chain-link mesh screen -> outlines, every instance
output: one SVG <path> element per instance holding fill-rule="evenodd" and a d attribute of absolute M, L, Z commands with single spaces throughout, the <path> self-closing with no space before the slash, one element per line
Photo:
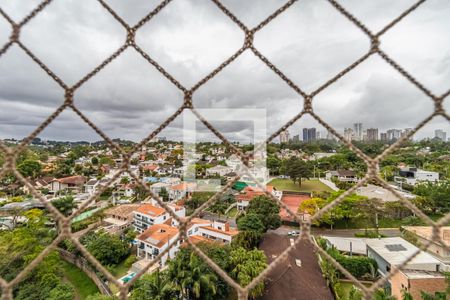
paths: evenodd
<path fill-rule="evenodd" d="M 70 239 L 81 252 L 84 257 L 111 282 L 119 287 L 121 299 L 126 299 L 131 285 L 174 245 L 176 241 L 130 281 L 125 284 L 120 283 L 110 272 L 95 259 L 77 239 L 72 236 L 70 224 L 71 220 L 92 202 L 96 200 L 108 185 L 99 190 L 75 212 L 67 218 L 45 200 L 43 196 L 17 171 L 15 163 L 18 154 L 45 128 L 64 110 L 73 110 L 87 124 L 105 140 L 107 144 L 124 157 L 120 170 L 108 183 L 111 184 L 124 172 L 128 170 L 131 155 L 140 149 L 160 132 L 185 110 L 191 110 L 204 125 L 237 154 L 245 165 L 249 165 L 249 157 L 231 143 L 198 112 L 192 102 L 192 97 L 199 88 L 215 76 L 246 51 L 254 54 L 297 93 L 300 100 L 304 102 L 303 110 L 267 139 L 267 144 L 307 113 L 334 135 L 366 163 L 368 172 L 365 177 L 356 185 L 344 193 L 331 203 L 319 211 L 308 221 L 302 220 L 279 200 L 270 193 L 265 193 L 281 206 L 301 224 L 302 229 L 300 237 L 245 287 L 240 286 L 195 245 L 187 237 L 187 224 L 203 210 L 212 204 L 240 178 L 236 177 L 186 219 L 182 220 L 156 195 L 131 172 L 129 173 L 172 217 L 180 222 L 180 234 L 177 240 L 184 239 L 200 257 L 238 293 L 240 299 L 247 299 L 250 290 L 254 287 L 297 246 L 302 239 L 311 240 L 311 223 L 339 204 L 343 199 L 370 180 L 374 180 L 391 192 L 408 208 L 434 229 L 433 240 L 447 247 L 439 233 L 440 227 L 450 222 L 450 214 L 436 222 L 431 219 L 383 180 L 379 175 L 379 163 L 387 155 L 391 153 L 403 142 L 410 138 L 421 128 L 436 116 L 441 116 L 449 120 L 449 116 L 443 107 L 443 100 L 450 94 L 450 90 L 441 95 L 436 95 L 417 80 L 380 48 L 380 37 L 422 5 L 426 0 L 418 1 L 393 20 L 378 32 L 373 33 L 359 20 L 338 2 L 333 0 L 327 0 L 334 8 L 365 34 L 370 41 L 370 47 L 365 54 L 312 92 L 308 94 L 292 81 L 254 46 L 253 41 L 255 35 L 264 27 L 292 6 L 297 0 L 288 1 L 254 28 L 249 28 L 218 0 L 210 0 L 246 34 L 242 47 L 206 76 L 191 87 L 185 87 L 137 44 L 135 40 L 136 32 L 169 4 L 172 0 L 165 0 L 133 26 L 128 24 L 103 0 L 97 0 L 108 13 L 127 30 L 123 45 L 94 69 L 72 86 L 66 84 L 21 41 L 20 36 L 21 29 L 32 19 L 48 7 L 52 0 L 46 0 L 39 5 L 20 22 L 15 22 L 0 7 L 0 13 L 12 27 L 9 41 L 0 48 L 0 58 L 14 45 L 20 48 L 65 91 L 64 103 L 37 128 L 16 148 L 12 149 L 0 142 L 0 148 L 5 154 L 6 159 L 0 177 L 11 171 L 22 184 L 28 187 L 34 197 L 42 202 L 57 221 L 58 229 L 58 237 L 13 280 L 8 283 L 0 277 L 0 286 L 2 290 L 2 299 L 8 300 L 13 298 L 13 288 L 56 247 L 58 243 L 64 239 Z M 370 57 L 378 55 L 420 90 L 434 103 L 434 111 L 406 135 L 390 146 L 380 155 L 374 158 L 368 156 L 346 139 L 315 113 L 312 106 L 315 97 Z M 184 102 L 179 109 L 128 153 L 124 151 L 78 109 L 73 101 L 78 89 L 124 52 L 127 48 L 132 48 L 169 80 L 184 94 Z M 397 267 L 393 267 L 387 276 L 381 278 L 369 288 L 361 283 L 321 248 L 313 243 L 320 254 L 328 260 L 360 289 L 366 299 L 371 299 L 375 291 L 382 286 L 397 272 L 419 253 L 418 252 Z M 429 243 L 420 248 L 426 251 Z M 247 176 L 253 176 L 247 171 Z"/>

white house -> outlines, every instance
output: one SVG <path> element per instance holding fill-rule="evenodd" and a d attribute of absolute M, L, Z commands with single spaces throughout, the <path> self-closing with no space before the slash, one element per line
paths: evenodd
<path fill-rule="evenodd" d="M 150 189 L 154 194 L 159 195 L 159 194 L 163 188 L 165 188 L 167 192 L 169 188 L 172 184 L 170 183 L 160 182 L 158 182 L 150 186 Z"/>
<path fill-rule="evenodd" d="M 165 224 L 156 224 L 147 229 L 136 238 L 138 242 L 137 253 L 137 257 L 149 260 L 153 260 L 161 253 L 167 248 L 174 243 L 169 252 L 162 256 L 159 262 L 160 266 L 164 266 L 167 260 L 175 257 L 177 252 L 179 251 L 180 241 L 175 242 L 179 235 L 179 230 L 175 227 Z"/>
<path fill-rule="evenodd" d="M 165 223 L 170 217 L 170 216 L 163 208 L 155 206 L 151 204 L 144 204 L 134 211 L 133 223 L 135 230 L 141 233 L 153 225 Z"/>
<path fill-rule="evenodd" d="M 365 242 L 367 246 L 367 256 L 374 259 L 377 263 L 379 273 L 384 276 L 390 271 L 392 267 L 400 265 L 415 254 L 419 249 L 402 238 L 398 237 L 390 237 L 392 238 L 370 239 L 366 239 Z M 407 263 L 404 269 L 439 272 L 441 267 L 441 262 L 429 254 L 421 250 L 412 260 Z"/>
<path fill-rule="evenodd" d="M 181 199 L 190 195 L 194 192 L 196 188 L 196 184 L 194 183 L 182 182 L 182 183 L 170 186 L 168 189 L 170 202 L 171 201 L 176 201 Z"/>
<path fill-rule="evenodd" d="M 50 192 L 56 192 L 64 190 L 72 190 L 77 191 L 81 190 L 83 186 L 86 181 L 85 177 L 81 176 L 71 176 L 62 178 L 56 179 L 54 179 L 50 182 L 49 187 Z"/>
<path fill-rule="evenodd" d="M 400 182 L 406 182 L 406 183 L 411 185 L 415 185 L 418 183 L 427 181 L 430 182 L 435 182 L 439 181 L 439 173 L 437 172 L 427 171 L 415 168 L 408 167 L 400 169 L 399 173 L 399 177 L 395 177 L 395 181 Z"/>
<path fill-rule="evenodd" d="M 220 176 L 224 176 L 229 173 L 233 171 L 233 168 L 226 166 L 219 165 L 206 169 L 206 174 L 209 176 L 219 175 Z"/>
<path fill-rule="evenodd" d="M 243 164 L 242 162 L 237 155 L 233 154 L 226 160 L 226 162 L 227 166 L 231 167 L 233 170 L 235 172 L 239 170 Z"/>
<path fill-rule="evenodd" d="M 265 191 L 258 187 L 246 186 L 236 198 L 237 202 L 237 209 L 240 210 L 245 210 L 249 204 L 252 199 L 258 196 L 260 196 L 265 195 Z M 267 184 L 266 189 L 266 190 L 278 199 L 281 200 L 283 192 L 281 191 L 276 190 L 273 186 Z"/>
<path fill-rule="evenodd" d="M 338 170 L 336 171 L 330 171 L 325 174 L 327 176 L 325 176 L 327 180 L 331 180 L 333 178 L 337 178 L 338 181 L 345 182 L 358 182 L 358 179 L 355 171 L 351 170 Z"/>
<path fill-rule="evenodd" d="M 236 230 L 232 229 L 231 230 L 228 222 L 224 221 L 214 221 L 206 226 L 199 226 L 197 235 L 201 236 L 210 240 L 215 241 L 226 243 L 231 243 L 233 237 L 240 233 Z"/>

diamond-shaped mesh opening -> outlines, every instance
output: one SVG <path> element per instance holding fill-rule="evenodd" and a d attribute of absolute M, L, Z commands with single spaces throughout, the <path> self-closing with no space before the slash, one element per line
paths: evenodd
<path fill-rule="evenodd" d="M 448 65 L 441 65 L 439 61 L 444 61 L 447 59 L 444 53 L 448 53 L 449 49 L 449 38 L 443 29 L 447 26 L 448 18 L 450 14 L 450 6 L 444 1 L 430 1 L 423 4 L 420 9 L 415 12 L 388 32 L 381 40 L 385 51 L 391 55 L 395 60 L 425 85 L 437 93 L 442 93 L 448 90 L 448 86 L 445 79 L 450 75 L 450 69 Z M 401 49 L 396 46 L 400 40 L 403 46 Z M 407 29 L 415 34 L 405 34 Z M 407 53 L 404 49 L 410 49 Z M 423 33 L 419 32 L 424 29 Z M 433 80 L 429 79 L 433 76 Z"/>
<path fill-rule="evenodd" d="M 86 7 L 77 2 L 67 1 L 61 1 L 50 4 L 45 12 L 32 20 L 29 27 L 25 27 L 21 33 L 21 39 L 28 48 L 39 57 L 45 57 L 44 63 L 64 80 L 69 83 L 74 83 L 82 76 L 97 66 L 106 57 L 112 54 L 124 41 L 124 29 L 107 14 L 103 13 L 103 8 L 99 3 Z M 46 47 L 50 43 L 53 47 Z M 63 22 L 64 26 L 58 26 Z"/>
<path fill-rule="evenodd" d="M 430 115 L 434 109 L 432 101 L 378 56 L 372 56 L 360 64 L 351 72 L 347 74 L 335 84 L 331 86 L 316 96 L 313 102 L 314 109 L 331 127 L 336 128 L 346 141 L 350 141 L 366 155 L 373 158 L 379 155 L 386 149 L 386 145 L 392 144 L 401 137 L 412 131 L 415 126 Z M 330 104 L 336 102 L 336 97 L 342 99 L 333 112 L 330 108 Z M 411 101 L 415 102 L 418 106 L 410 106 Z M 336 115 L 336 111 L 341 112 Z"/>
<path fill-rule="evenodd" d="M 189 90 L 181 85 L 178 80 L 166 71 L 154 58 L 135 43 L 135 33 L 156 15 L 165 8 L 170 1 L 164 1 L 147 14 L 134 26 L 127 24 L 106 2 L 99 0 L 99 4 L 125 29 L 127 34 L 123 38 L 124 44 L 111 55 L 105 54 L 104 61 L 80 79 L 77 73 L 78 84 L 70 88 L 58 75 L 60 74 L 45 64 L 33 50 L 34 42 L 28 46 L 22 43 L 21 29 L 27 28 L 29 22 L 38 15 L 42 15 L 37 20 L 44 18 L 47 7 L 52 1 L 46 0 L 37 5 L 31 12 L 29 7 L 19 11 L 19 15 L 8 16 L 9 10 L 0 10 L 0 14 L 11 26 L 9 41 L 0 48 L 0 56 L 5 54 L 14 45 L 19 47 L 52 79 L 64 90 L 64 104 L 57 110 L 17 147 L 11 150 L 17 156 L 63 109 L 71 109 L 98 134 L 103 138 L 111 149 L 122 156 L 122 162 L 113 180 L 117 179 L 124 171 L 128 172 L 131 179 L 145 191 L 178 222 L 181 235 L 149 264 L 153 264 L 171 250 L 175 242 L 187 237 L 186 230 L 190 221 L 224 194 L 239 178 L 235 177 L 222 187 L 221 192 L 217 193 L 194 211 L 185 221 L 177 216 L 161 198 L 153 193 L 130 168 L 130 159 L 133 154 L 153 138 L 185 109 L 191 109 L 206 127 L 210 130 L 236 154 L 238 158 L 247 164 L 248 158 L 241 149 L 232 144 L 193 107 L 192 98 L 195 91 L 225 68 L 246 50 L 253 53 L 304 99 L 304 109 L 294 120 L 287 123 L 268 139 L 269 142 L 298 119 L 303 113 L 308 113 L 352 150 L 368 165 L 367 175 L 364 179 L 315 213 L 311 220 L 313 222 L 326 215 L 329 211 L 343 202 L 344 198 L 357 190 L 370 180 L 374 180 L 380 185 L 402 199 L 404 205 L 410 209 L 429 224 L 434 224 L 431 220 L 381 178 L 378 172 L 378 164 L 403 142 L 438 114 L 450 120 L 442 105 L 443 99 L 448 96 L 448 91 L 439 96 L 418 81 L 380 47 L 379 38 L 403 21 L 414 11 L 420 9 L 424 1 L 419 1 L 406 9 L 378 32 L 374 33 L 339 3 L 333 0 L 328 1 L 333 7 L 366 35 L 371 44 L 370 50 L 331 78 L 310 94 L 306 93 L 253 45 L 253 35 L 258 35 L 260 30 L 291 7 L 296 1 L 288 1 L 251 30 L 218 0 L 212 1 L 220 11 L 240 28 L 245 35 L 243 46 Z M 355 147 L 313 111 L 312 104 L 315 96 L 322 92 L 356 67 L 371 55 L 377 55 L 413 84 L 435 103 L 433 114 L 415 124 L 414 130 L 393 144 L 376 158 L 369 157 Z M 88 81 L 122 53 L 128 47 L 132 47 L 150 64 L 184 93 L 184 105 L 141 143 L 133 148 L 132 154 L 126 155 L 120 146 L 112 140 L 78 109 L 77 104 L 72 101 L 78 88 Z M 16 157 L 10 156 L 7 161 L 9 169 L 22 185 L 27 186 L 33 196 L 37 198 L 50 210 L 57 221 L 59 237 L 54 241 L 54 246 L 65 238 L 69 238 L 82 255 L 109 281 L 120 287 L 121 299 L 127 299 L 128 289 L 151 265 L 148 265 L 125 285 L 117 281 L 111 273 L 98 262 L 74 236 L 70 231 L 69 220 L 45 202 L 40 193 L 31 185 L 30 181 L 17 171 Z M 258 275 L 244 282 L 244 288 L 237 284 L 216 264 L 189 240 L 185 240 L 208 265 L 236 291 L 240 299 L 246 299 L 258 285 L 302 241 L 311 239 L 310 222 L 302 220 L 292 212 L 293 217 L 302 225 L 302 233 L 286 250 Z M 52 249 L 46 248 L 27 268 L 10 282 L 0 281 L 3 299 L 12 299 L 13 291 L 28 274 L 40 263 L 45 262 Z M 365 298 L 369 299 L 391 276 L 385 277 L 369 289 L 361 285 L 356 278 L 331 259 L 331 264 L 362 289 Z M 449 221 L 447 216 L 436 225 L 432 240 L 441 240 L 438 234 L 439 228 Z M 260 187 L 270 199 L 290 211 L 284 204 L 260 184 Z M 84 204 L 85 208 L 105 191 L 101 188 Z M 328 260 L 331 258 L 316 244 L 316 250 Z M 415 258 L 411 256 L 398 267 L 402 267 Z M 245 172 L 250 179 L 257 180 L 251 172 Z M 421 248 L 425 250 L 430 246 L 430 242 Z M 28 14 L 19 21 L 25 10 Z M 73 218 L 81 212 L 74 212 Z"/>
<path fill-rule="evenodd" d="M 202 3 L 187 1 L 176 1 L 169 5 L 149 22 L 138 31 L 136 37 L 136 42 L 169 72 L 183 84 L 190 86 L 209 73 L 242 46 L 243 32 L 219 10 L 212 2 Z M 166 26 L 177 21 L 177 26 Z M 193 23 L 191 17 L 197 20 Z"/>
<path fill-rule="evenodd" d="M 292 6 L 286 13 L 277 18 L 262 30 L 255 38 L 255 47 L 292 80 L 305 90 L 312 91 L 336 73 L 366 53 L 369 43 L 362 32 L 357 29 L 344 17 L 337 12 L 330 4 L 325 2 L 301 1 Z M 292 30 L 279 30 L 282 28 L 292 28 Z M 345 38 L 341 35 L 345 31 Z"/>

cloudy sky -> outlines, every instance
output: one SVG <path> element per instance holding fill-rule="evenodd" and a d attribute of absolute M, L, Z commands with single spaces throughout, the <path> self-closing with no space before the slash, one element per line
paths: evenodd
<path fill-rule="evenodd" d="M 300 0 L 255 35 L 255 46 L 281 70 L 306 92 L 311 92 L 368 51 L 369 39 L 325 0 Z M 128 49 L 75 93 L 76 106 L 110 137 L 140 141 L 182 105 L 183 94 L 134 50 Z M 136 41 L 144 50 L 188 89 L 242 46 L 244 33 L 209 0 L 174 0 L 137 32 Z M 124 28 L 108 14 L 97 1 L 56 0 L 26 26 L 21 33 L 21 40 L 68 85 L 72 85 L 122 45 L 126 34 Z M 378 56 L 372 57 L 315 98 L 313 104 L 315 112 L 340 132 L 356 122 L 362 122 L 366 128 L 377 127 L 382 131 L 392 128 L 411 128 L 434 110 L 432 101 Z M 302 110 L 302 99 L 253 54 L 247 51 L 194 94 L 193 101 L 198 108 L 249 109 L 266 109 L 268 135 Z M 450 2 L 446 0 L 429 0 L 381 38 L 381 48 L 434 93 L 441 94 L 450 89 Z M 0 138 L 24 138 L 63 102 L 63 90 L 18 47 L 14 45 L 0 59 Z M 340 0 L 342 4 L 375 33 L 412 4 L 413 0 Z M 101 139 L 71 111 L 65 111 L 39 136 L 45 139 L 72 140 L 96 140 Z M 285 2 L 277 0 L 221 0 L 224 4 L 249 27 L 255 26 Z M 157 5 L 159 1 L 128 0 L 108 0 L 109 5 L 128 23 L 134 24 Z M 250 121 L 211 120 L 228 138 L 243 141 L 253 136 L 255 125 Z M 40 2 L 32 0 L 22 1 L 0 0 L 0 6 L 15 20 L 20 20 Z M 442 118 L 436 118 L 417 134 L 416 138 L 433 136 L 435 129 L 445 129 L 450 135 L 450 125 Z M 183 120 L 182 115 L 159 135 L 181 140 Z M 290 131 L 292 135 L 298 134 L 303 127 L 319 126 L 311 117 L 307 116 L 294 124 Z M 0 45 L 7 41 L 10 31 L 8 23 L 0 17 Z M 205 129 L 199 126 L 199 137 L 205 138 Z M 444 105 L 450 110 L 450 97 Z"/>

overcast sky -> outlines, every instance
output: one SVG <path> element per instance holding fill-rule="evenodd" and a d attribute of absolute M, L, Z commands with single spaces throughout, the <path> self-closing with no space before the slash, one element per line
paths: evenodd
<path fill-rule="evenodd" d="M 255 46 L 281 70 L 306 92 L 311 92 L 365 53 L 370 45 L 367 37 L 325 0 L 300 0 L 256 34 Z M 111 137 L 139 141 L 153 130 L 182 104 L 183 94 L 134 50 L 130 48 L 78 90 L 74 98 L 77 107 Z M 244 37 L 243 32 L 209 0 L 175 0 L 138 31 L 136 41 L 146 52 L 188 89 L 241 47 Z M 411 128 L 434 110 L 432 101 L 378 56 L 374 56 L 316 97 L 313 104 L 315 112 L 340 132 L 356 122 L 362 122 L 365 128 L 377 127 L 382 131 L 392 128 Z M 56 0 L 25 26 L 20 39 L 46 64 L 70 86 L 123 44 L 126 31 L 96 1 Z M 403 67 L 437 95 L 450 89 L 450 0 L 429 0 L 381 38 L 381 47 Z M 302 110 L 302 99 L 254 55 L 247 51 L 194 94 L 194 104 L 199 108 L 229 108 L 266 109 L 268 134 L 273 132 Z M 63 102 L 63 90 L 20 49 L 14 45 L 0 59 L 0 138 L 24 138 Z M 341 0 L 342 4 L 375 33 L 415 2 L 410 0 Z M 45 139 L 72 140 L 100 140 L 71 110 L 60 115 L 39 137 Z M 285 2 L 272 0 L 221 0 L 225 5 L 250 28 L 256 25 Z M 107 0 L 111 7 L 130 24 L 134 24 L 157 5 L 157 1 L 129 0 Z M 243 141 L 253 136 L 253 122 L 228 122 L 211 120 L 228 138 Z M 1 0 L 0 6 L 17 22 L 40 2 Z M 437 118 L 417 134 L 416 138 L 434 136 L 434 129 L 444 129 L 450 136 L 450 125 L 442 118 Z M 159 135 L 181 140 L 183 121 L 180 117 Z M 309 115 L 290 128 L 291 136 L 299 133 L 302 127 L 316 126 L 325 133 Z M 10 31 L 8 23 L 0 17 L 0 45 L 7 41 Z M 450 110 L 450 97 L 444 105 Z"/>

